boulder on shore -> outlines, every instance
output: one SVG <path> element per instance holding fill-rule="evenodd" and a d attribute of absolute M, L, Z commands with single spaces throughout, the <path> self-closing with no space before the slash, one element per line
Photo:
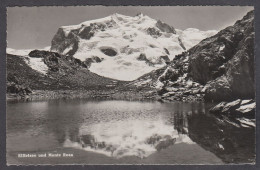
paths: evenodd
<path fill-rule="evenodd" d="M 234 117 L 232 118 L 240 117 L 251 118 L 251 119 L 255 118 L 256 101 L 255 103 L 255 101 L 251 99 L 249 100 L 245 100 L 237 99 L 237 100 L 230 102 L 222 102 L 211 108 L 209 112 L 219 116 L 223 115 L 229 117 Z"/>

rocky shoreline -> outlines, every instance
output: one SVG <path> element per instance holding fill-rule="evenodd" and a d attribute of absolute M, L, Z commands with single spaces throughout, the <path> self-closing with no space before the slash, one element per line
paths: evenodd
<path fill-rule="evenodd" d="M 214 107 L 210 109 L 210 112 L 216 115 L 225 115 L 228 117 L 242 117 L 249 118 L 251 119 L 255 117 L 255 113 L 256 103 L 254 100 L 245 100 L 237 99 L 237 100 L 230 102 L 222 102 L 218 104 Z"/>
<path fill-rule="evenodd" d="M 35 90 L 31 93 L 26 94 L 16 93 L 18 94 L 11 93 L 7 93 L 6 96 L 6 100 L 9 101 L 31 101 L 40 100 L 61 99 L 87 99 L 96 100 L 100 99 L 105 100 L 136 100 L 140 101 L 145 100 L 158 100 L 159 98 L 155 93 L 154 91 L 143 92 L 141 91 L 128 91 L 110 90 L 104 91 L 106 90 Z"/>

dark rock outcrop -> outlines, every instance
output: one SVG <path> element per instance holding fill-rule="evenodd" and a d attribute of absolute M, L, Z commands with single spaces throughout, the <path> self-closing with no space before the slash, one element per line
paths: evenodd
<path fill-rule="evenodd" d="M 101 49 L 100 49 L 105 55 L 110 56 L 112 57 L 117 55 L 117 51 L 115 49 L 111 48 L 103 48 Z"/>
<path fill-rule="evenodd" d="M 164 56 L 160 56 L 159 59 L 158 63 L 162 63 L 165 62 L 166 64 L 170 63 L 170 60 L 168 56 L 166 55 Z"/>
<path fill-rule="evenodd" d="M 254 118 L 255 116 L 255 114 L 256 104 L 254 100 L 243 100 L 239 99 L 231 102 L 222 102 L 210 109 L 210 112 L 216 115 L 220 116 L 222 115 L 230 117 L 239 117 Z"/>
<path fill-rule="evenodd" d="M 145 61 L 145 63 L 151 66 L 152 66 L 155 64 L 153 63 L 149 60 L 147 58 L 145 54 L 143 53 L 141 53 L 137 58 L 137 60 L 141 61 Z"/>
<path fill-rule="evenodd" d="M 80 38 L 81 37 L 83 39 L 87 39 L 87 40 L 94 36 L 94 32 L 95 34 L 93 27 L 94 26 L 89 26 L 87 27 L 86 27 L 78 34 Z"/>
<path fill-rule="evenodd" d="M 167 24 L 159 20 L 158 20 L 156 24 L 157 29 L 158 28 L 163 32 L 176 34 L 176 33 L 175 29 L 171 26 L 170 26 Z"/>
<path fill-rule="evenodd" d="M 221 76 L 215 80 L 209 81 L 205 87 L 201 90 L 205 93 L 205 96 L 204 97 L 206 101 L 224 101 L 229 100 L 235 97 L 233 96 L 232 95 L 232 88 L 231 90 L 230 85 L 226 77 L 225 76 Z"/>
<path fill-rule="evenodd" d="M 174 27 L 171 26 L 159 20 L 156 23 L 154 28 L 148 28 L 147 30 L 148 34 L 152 35 L 150 36 L 158 37 L 162 35 L 162 33 L 160 32 L 171 33 L 176 34 L 176 29 L 175 31 Z M 135 16 L 139 16 L 141 17 L 144 15 L 141 13 L 140 13 Z"/>
<path fill-rule="evenodd" d="M 186 50 L 186 48 L 183 43 L 181 39 L 178 37 L 178 40 L 181 47 L 185 50 Z"/>
<path fill-rule="evenodd" d="M 204 40 L 194 47 L 189 50 L 190 58 L 189 70 L 188 74 L 193 80 L 205 85 L 206 83 L 206 99 L 211 99 L 215 101 L 230 100 L 238 98 L 254 98 L 255 93 L 254 68 L 254 14 L 251 10 L 243 19 L 236 22 L 234 26 L 227 27 L 214 36 Z"/>
<path fill-rule="evenodd" d="M 82 25 L 78 28 L 73 29 L 67 32 L 66 29 L 67 28 L 60 27 L 57 32 L 53 38 L 51 44 L 51 51 L 54 51 L 63 54 L 67 55 L 71 55 L 73 56 L 78 49 L 79 40 L 80 38 L 88 40 L 94 36 L 96 32 L 103 31 L 107 28 L 110 28 L 117 24 L 115 22 L 115 21 L 111 19 L 112 20 L 102 23 L 92 23 L 88 25 Z M 68 50 L 64 51 L 66 50 L 64 49 L 70 49 Z"/>
<path fill-rule="evenodd" d="M 98 63 L 102 62 L 103 58 L 100 58 L 96 56 L 92 56 L 91 58 L 87 58 L 84 62 L 85 65 L 89 68 L 90 67 L 92 63 Z"/>
<path fill-rule="evenodd" d="M 148 28 L 146 31 L 148 34 L 155 38 L 157 38 L 161 36 L 163 34 L 160 32 L 161 31 L 155 28 Z"/>
<path fill-rule="evenodd" d="M 142 53 L 137 57 L 137 60 L 141 61 L 145 61 L 146 63 L 147 64 L 151 66 L 153 66 L 155 64 L 160 64 L 164 63 L 169 64 L 170 62 L 170 60 L 168 56 L 167 55 L 163 56 L 160 56 L 157 60 L 153 62 L 148 59 L 147 60 L 146 54 Z"/>
<path fill-rule="evenodd" d="M 138 60 L 143 61 L 147 61 L 149 59 L 147 59 L 145 54 L 141 53 L 137 59 Z"/>
<path fill-rule="evenodd" d="M 79 38 L 78 37 L 76 34 L 78 33 L 78 30 L 75 30 L 71 32 L 66 35 L 68 33 L 65 33 L 64 29 L 60 28 L 59 28 L 57 32 L 53 38 L 51 42 L 51 51 L 55 51 L 59 53 L 63 53 L 66 48 L 68 48 L 72 49 L 67 52 L 68 55 L 72 55 L 77 51 L 78 47 Z"/>
<path fill-rule="evenodd" d="M 167 55 L 171 55 L 170 54 L 167 48 L 164 48 L 165 51 Z"/>
<path fill-rule="evenodd" d="M 38 50 L 34 50 L 32 51 L 31 51 L 28 55 L 33 58 L 45 58 L 46 56 L 51 55 L 55 58 L 58 58 L 56 57 L 60 58 L 60 54 L 58 53 L 46 51 Z"/>

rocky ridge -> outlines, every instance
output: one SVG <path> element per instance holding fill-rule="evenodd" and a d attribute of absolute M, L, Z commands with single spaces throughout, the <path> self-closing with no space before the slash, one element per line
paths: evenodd
<path fill-rule="evenodd" d="M 255 90 L 254 67 L 254 11 L 250 11 L 242 19 L 237 21 L 233 26 L 230 26 L 222 30 L 214 36 L 204 39 L 198 44 L 187 51 L 175 56 L 175 58 L 166 66 L 147 74 L 127 85 L 132 86 L 145 86 L 158 89 L 157 91 L 163 101 L 195 101 L 218 102 L 223 102 L 211 109 L 210 112 L 222 115 L 229 115 L 230 112 L 235 116 L 247 115 L 251 118 L 254 118 L 255 106 Z M 229 102 L 236 103 L 235 108 L 240 110 L 234 110 L 233 107 L 229 107 Z M 242 104 L 243 102 L 248 100 L 251 102 L 248 107 Z"/>
<path fill-rule="evenodd" d="M 176 56 L 166 67 L 152 72 L 141 77 L 132 83 L 137 84 L 144 82 L 143 85 L 150 86 L 158 89 L 158 92 L 164 97 L 170 100 L 184 100 L 186 99 L 185 95 L 190 96 L 192 100 L 202 99 L 208 101 L 212 101 L 216 102 L 221 101 L 231 101 L 239 98 L 243 99 L 254 98 L 255 94 L 254 79 L 254 30 L 253 26 L 254 20 L 254 15 L 252 10 L 242 19 L 238 21 L 232 26 L 228 27 L 211 37 L 205 39 L 191 49 Z M 180 98 L 175 98 L 181 91 Z"/>
<path fill-rule="evenodd" d="M 7 92 L 16 93 L 20 92 L 19 87 L 24 87 L 23 90 L 26 90 L 27 87 L 33 90 L 63 90 L 70 89 L 68 90 L 93 89 L 108 89 L 113 88 L 117 85 L 118 81 L 100 76 L 90 72 L 87 68 L 87 64 L 83 62 L 68 55 L 61 55 L 57 53 L 46 51 L 34 50 L 29 53 L 29 56 L 18 56 L 7 54 Z M 34 61 L 35 59 L 39 59 L 42 64 L 43 62 L 47 70 L 36 70 L 30 67 L 30 63 Z"/>
<path fill-rule="evenodd" d="M 131 88 L 124 86 L 127 82 L 112 79 L 100 76 L 89 71 L 87 62 L 83 62 L 71 56 L 43 50 L 32 50 L 28 56 L 22 56 L 7 54 L 7 99 L 20 99 L 20 98 L 28 100 L 48 99 L 67 98 L 89 98 L 94 99 L 98 98 L 107 99 L 134 100 L 151 100 L 156 98 L 156 92 L 150 88 L 146 89 L 138 90 L 135 87 Z M 98 62 L 98 58 L 93 58 L 96 62 Z"/>

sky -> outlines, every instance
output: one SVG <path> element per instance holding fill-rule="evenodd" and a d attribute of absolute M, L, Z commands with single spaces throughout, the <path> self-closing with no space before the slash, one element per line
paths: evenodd
<path fill-rule="evenodd" d="M 202 30 L 220 30 L 226 27 L 234 24 L 237 20 L 242 18 L 248 11 L 253 10 L 253 7 L 245 6 L 242 7 L 238 6 L 106 6 L 72 6 L 68 7 L 7 7 L 7 45 L 9 48 L 20 49 L 39 49 L 51 45 L 51 41 L 59 27 L 67 25 L 75 25 L 88 20 L 101 18 L 116 13 L 131 16 L 133 16 L 140 12 L 153 18 L 164 22 L 178 29 L 195 28 Z"/>

